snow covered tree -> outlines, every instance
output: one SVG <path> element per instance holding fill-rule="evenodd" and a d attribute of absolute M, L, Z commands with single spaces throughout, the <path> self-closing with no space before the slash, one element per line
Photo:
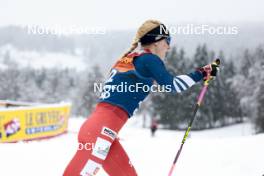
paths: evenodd
<path fill-rule="evenodd" d="M 86 116 L 91 112 L 95 105 L 99 96 L 100 92 L 94 92 L 94 84 L 97 83 L 101 83 L 103 77 L 98 66 L 94 66 L 91 71 L 84 71 L 79 74 L 79 77 L 77 85 L 76 94 L 76 95 L 73 102 L 74 106 L 73 113 L 80 116 Z"/>
<path fill-rule="evenodd" d="M 249 103 L 250 104 L 251 104 L 250 114 L 253 119 L 253 121 L 255 125 L 255 129 L 257 133 L 264 132 L 264 124 L 263 111 L 264 101 L 263 103 L 264 95 L 264 71 L 263 73 L 264 67 L 264 47 L 259 46 L 256 50 L 252 56 L 253 57 L 255 58 L 253 66 L 249 69 L 249 78 L 252 88 L 248 91 L 251 91 L 251 97 Z"/>
<path fill-rule="evenodd" d="M 18 92 L 19 96 L 17 100 L 21 101 L 32 102 L 39 102 L 39 99 L 43 93 L 38 87 L 36 83 L 35 76 L 36 78 L 35 70 L 29 67 L 25 67 L 27 68 L 20 68 L 19 71 L 19 79 L 17 83 L 19 86 Z"/>
<path fill-rule="evenodd" d="M 258 99 L 257 100 L 257 112 L 255 120 L 254 119 L 255 125 L 256 133 L 264 133 L 264 84 L 263 82 L 260 86 Z"/>
<path fill-rule="evenodd" d="M 243 56 L 241 61 L 241 65 L 239 65 L 239 73 L 234 77 L 232 85 L 233 87 L 239 95 L 240 99 L 240 105 L 243 111 L 243 115 L 248 117 L 255 125 L 256 132 L 263 132 L 263 120 L 264 122 L 263 115 L 263 92 L 264 72 L 263 73 L 264 65 L 264 46 L 259 46 L 253 51 L 246 50 Z"/>

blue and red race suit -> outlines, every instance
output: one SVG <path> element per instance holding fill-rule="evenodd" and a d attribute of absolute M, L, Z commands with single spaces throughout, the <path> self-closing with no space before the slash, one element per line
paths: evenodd
<path fill-rule="evenodd" d="M 202 80 L 203 76 L 201 72 L 195 71 L 185 75 L 174 76 L 169 73 L 166 68 L 162 60 L 156 55 L 147 50 L 145 50 L 140 53 L 133 53 L 121 59 L 112 67 L 109 78 L 105 83 L 103 91 L 99 100 L 99 102 L 106 102 L 120 107 L 126 111 L 129 115 L 130 118 L 139 106 L 140 102 L 144 100 L 150 92 L 155 90 L 153 86 L 155 81 L 161 86 L 163 86 L 162 90 L 166 92 L 172 92 L 179 93 L 187 89 L 199 81 Z"/>

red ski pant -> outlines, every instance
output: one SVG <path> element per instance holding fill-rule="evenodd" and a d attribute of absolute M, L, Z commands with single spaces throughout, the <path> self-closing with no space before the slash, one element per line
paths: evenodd
<path fill-rule="evenodd" d="M 102 166 L 109 176 L 138 176 L 126 153 L 116 136 L 119 131 L 128 119 L 128 115 L 125 111 L 118 107 L 107 103 L 99 103 L 96 108 L 94 112 L 88 118 L 81 127 L 78 136 L 79 146 L 77 151 L 65 170 L 63 176 L 91 176 L 95 175 Z"/>

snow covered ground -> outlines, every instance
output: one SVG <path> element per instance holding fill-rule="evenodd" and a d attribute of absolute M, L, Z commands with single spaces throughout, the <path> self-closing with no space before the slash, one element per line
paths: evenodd
<path fill-rule="evenodd" d="M 196 175 L 201 176 L 262 176 L 264 173 L 264 134 L 256 135 L 252 135 L 252 130 L 250 125 L 246 123 L 218 129 L 197 132 L 193 131 L 187 140 L 173 175 L 182 176 L 192 176 Z M 78 129 L 84 119 L 71 119 L 69 126 L 69 133 L 53 138 L 46 140 L 8 144 L 0 144 L 0 176 L 15 176 L 19 175 L 28 176 L 57 176 L 61 175 L 65 167 L 77 149 L 77 135 Z M 133 119 L 121 130 L 120 134 L 121 142 L 129 155 L 138 172 L 138 176 L 163 176 L 167 175 L 172 162 L 180 144 L 184 132 L 178 131 L 159 130 L 156 137 L 152 138 L 148 129 L 142 129 L 138 127 L 133 127 Z M 100 171 L 98 176 L 107 176 L 104 172 Z"/>

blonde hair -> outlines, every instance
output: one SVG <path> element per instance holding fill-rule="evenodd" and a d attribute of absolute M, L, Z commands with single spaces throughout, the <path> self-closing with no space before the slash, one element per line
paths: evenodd
<path fill-rule="evenodd" d="M 125 57 L 126 56 L 133 51 L 138 47 L 138 44 L 141 38 L 150 31 L 155 28 L 162 24 L 160 21 L 156 20 L 148 20 L 146 21 L 141 25 L 137 31 L 135 38 L 134 38 L 130 48 L 129 48 L 127 52 L 124 53 L 122 57 Z"/>

